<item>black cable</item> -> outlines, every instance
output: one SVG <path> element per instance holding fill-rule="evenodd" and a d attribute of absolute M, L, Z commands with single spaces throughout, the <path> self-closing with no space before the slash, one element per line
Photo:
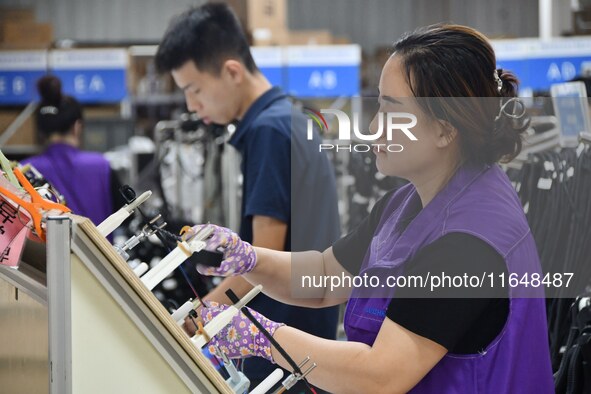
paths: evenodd
<path fill-rule="evenodd" d="M 590 149 L 587 145 L 576 149 L 563 149 L 559 151 L 546 151 L 530 155 L 514 180 L 519 185 L 518 194 L 522 205 L 528 207 L 526 214 L 538 250 L 544 273 L 575 273 L 568 288 L 564 286 L 551 293 L 551 298 L 547 299 L 547 317 L 549 332 L 549 342 L 553 368 L 555 375 L 557 392 L 564 392 L 568 385 L 572 390 L 573 382 L 580 378 L 572 369 L 581 367 L 575 364 L 570 346 L 580 337 L 581 331 L 574 328 L 576 315 L 573 309 L 574 294 L 582 294 L 591 282 L 591 228 L 591 157 Z M 551 188 L 545 189 L 539 179 L 551 179 Z M 572 382 L 567 384 L 568 376 Z"/>
<path fill-rule="evenodd" d="M 161 242 L 165 250 L 169 253 L 176 247 L 178 242 L 182 240 L 181 236 L 172 233 L 164 229 L 159 227 L 156 223 L 152 223 L 152 221 L 143 211 L 140 207 L 136 208 L 142 218 L 143 222 L 156 236 Z M 200 301 L 202 305 L 206 306 L 200 296 L 191 282 L 190 278 L 183 266 L 186 262 L 185 260 L 179 267 L 181 273 L 195 297 Z M 119 191 L 128 204 L 135 200 L 137 193 L 128 185 L 123 185 Z"/>
<path fill-rule="evenodd" d="M 555 387 L 556 391 L 562 390 L 565 384 L 565 380 L 567 375 L 567 371 L 569 366 L 569 355 L 570 349 L 575 339 L 578 332 L 578 329 L 575 323 L 576 313 L 576 302 L 573 302 L 570 307 L 571 323 L 569 331 L 568 338 L 566 342 L 566 348 L 565 355 L 561 361 L 558 370 L 554 373 Z"/>
<path fill-rule="evenodd" d="M 301 375 L 303 374 L 297 365 L 293 360 L 287 353 L 276 341 L 272 336 L 262 325 L 250 312 L 246 307 L 242 307 L 241 310 L 246 316 L 263 334 L 277 349 L 279 352 L 286 360 L 294 370 L 293 371 Z M 225 293 L 231 301 L 231 302 L 236 303 L 240 301 L 240 300 L 232 290 L 228 289 Z"/>

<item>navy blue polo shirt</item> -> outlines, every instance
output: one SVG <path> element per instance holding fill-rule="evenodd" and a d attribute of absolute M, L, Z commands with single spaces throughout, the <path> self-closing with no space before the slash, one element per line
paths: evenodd
<path fill-rule="evenodd" d="M 262 94 L 248 109 L 229 142 L 242 154 L 241 168 L 243 176 L 242 214 L 239 235 L 244 241 L 253 242 L 252 219 L 257 215 L 272 217 L 286 223 L 288 227 L 284 250 L 324 250 L 340 237 L 340 231 L 334 172 L 326 156 L 318 151 L 319 137 L 315 133 L 313 142 L 306 139 L 306 115 L 294 110 L 292 104 L 280 88 L 275 87 Z M 338 314 L 338 307 L 315 309 L 296 307 L 281 303 L 261 294 L 249 303 L 250 307 L 271 319 L 324 338 L 335 339 Z M 244 373 L 253 381 L 262 380 L 277 367 L 262 358 L 245 359 Z"/>
<path fill-rule="evenodd" d="M 280 88 L 272 88 L 257 99 L 245 113 L 229 143 L 239 151 L 242 157 L 241 168 L 243 176 L 243 189 L 241 211 L 240 238 L 251 243 L 253 238 L 252 225 L 253 216 L 258 215 L 270 216 L 288 224 L 290 217 L 290 143 L 291 113 L 290 104 Z"/>

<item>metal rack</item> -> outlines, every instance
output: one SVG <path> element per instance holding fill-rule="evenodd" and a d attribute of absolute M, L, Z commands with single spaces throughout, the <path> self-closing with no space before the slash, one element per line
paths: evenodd
<path fill-rule="evenodd" d="M 142 284 L 106 240 L 87 219 L 74 216 L 61 216 L 47 218 L 47 238 L 46 249 L 40 244 L 30 244 L 35 253 L 25 251 L 23 258 L 33 256 L 35 267 L 24 260 L 18 270 L 0 266 L 0 294 L 24 293 L 34 301 L 37 309 L 46 312 L 47 326 L 42 322 L 34 326 L 20 326 L 3 333 L 4 338 L 19 338 L 24 341 L 41 332 L 47 332 L 48 353 L 44 367 L 47 378 L 38 378 L 35 387 L 13 387 L 9 392 L 44 392 L 64 394 L 73 393 L 135 392 L 152 393 L 172 392 L 183 393 L 232 393 L 230 388 L 156 299 Z M 11 359 L 23 367 L 17 372 L 26 376 L 39 366 L 39 362 L 27 362 L 27 355 L 14 354 Z M 24 304 L 12 303 L 18 313 L 26 314 Z M 14 375 L 16 371 L 4 373 L 0 370 L 0 377 Z M 7 323 L 10 315 L 4 314 L 3 323 Z"/>

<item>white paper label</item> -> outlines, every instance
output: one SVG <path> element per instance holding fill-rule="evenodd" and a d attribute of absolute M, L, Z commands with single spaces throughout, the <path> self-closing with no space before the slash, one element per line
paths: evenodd
<path fill-rule="evenodd" d="M 540 178 L 537 185 L 538 188 L 544 190 L 550 190 L 552 185 L 552 179 L 542 178 Z"/>

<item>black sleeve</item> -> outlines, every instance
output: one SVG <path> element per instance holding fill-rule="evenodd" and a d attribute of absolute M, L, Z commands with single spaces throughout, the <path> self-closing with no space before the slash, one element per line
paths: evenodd
<path fill-rule="evenodd" d="M 427 338 L 445 347 L 449 352 L 459 354 L 473 354 L 486 348 L 501 331 L 506 321 L 509 309 L 508 292 L 497 283 L 497 287 L 486 285 L 476 289 L 461 287 L 457 288 L 452 286 L 432 292 L 415 288 L 396 288 L 396 298 L 391 300 L 386 314 L 388 318 L 416 334 Z M 507 272 L 504 260 L 500 254 L 488 244 L 475 236 L 463 233 L 450 233 L 420 250 L 408 264 L 404 275 L 419 275 L 423 277 L 444 274 L 450 276 L 477 276 L 482 279 L 483 273 L 493 273 L 498 279 L 498 274 Z"/>
<path fill-rule="evenodd" d="M 356 227 L 349 233 L 335 242 L 332 246 L 334 255 L 340 264 L 350 273 L 354 275 L 358 274 L 366 252 L 369 247 L 375 231 L 379 223 L 383 211 L 395 190 L 391 190 L 375 203 L 369 215 Z"/>
<path fill-rule="evenodd" d="M 113 210 L 114 213 L 126 204 L 125 200 L 119 191 L 122 185 L 118 177 L 116 172 L 111 168 L 110 179 L 110 188 Z"/>

